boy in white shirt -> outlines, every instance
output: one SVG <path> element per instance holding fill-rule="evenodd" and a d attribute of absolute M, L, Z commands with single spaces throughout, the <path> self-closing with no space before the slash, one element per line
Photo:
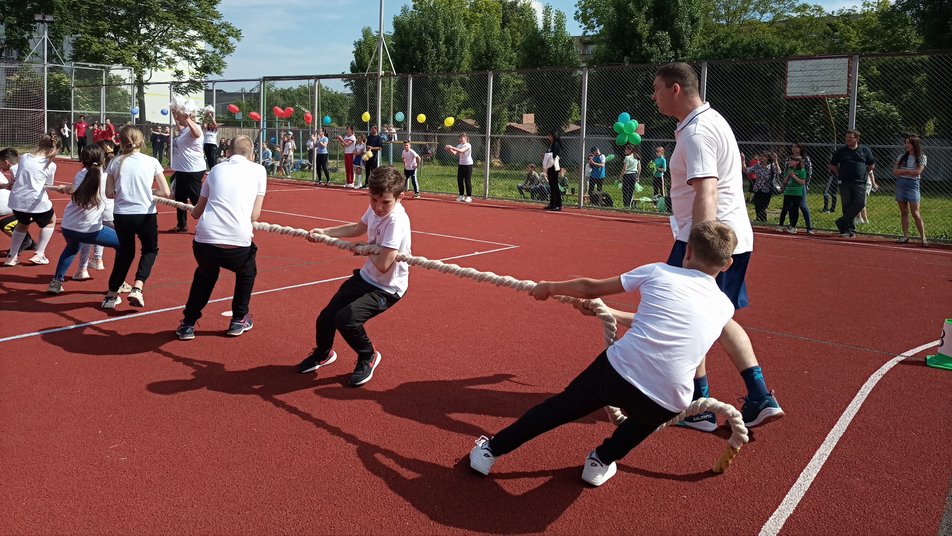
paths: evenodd
<path fill-rule="evenodd" d="M 629 328 L 621 338 L 601 354 L 560 393 L 531 409 L 521 418 L 492 438 L 480 437 L 470 454 L 471 468 L 487 475 L 497 458 L 514 450 L 534 437 L 587 415 L 603 406 L 621 407 L 629 417 L 599 447 L 588 453 L 581 479 L 597 487 L 615 475 L 616 463 L 660 426 L 688 407 L 692 399 L 694 372 L 733 314 L 734 307 L 715 282 L 715 276 L 730 267 L 737 238 L 731 228 L 721 223 L 709 221 L 695 225 L 691 231 L 682 268 L 659 263 L 642 266 L 620 276 L 601 280 L 583 278 L 560 282 L 541 282 L 529 292 L 540 301 L 558 294 L 588 299 L 639 290 L 641 297 L 636 313 L 611 310 L 617 322 Z M 591 316 L 590 302 L 582 302 L 576 307 Z"/>
<path fill-rule="evenodd" d="M 182 322 L 176 332 L 180 340 L 195 339 L 194 327 L 210 297 L 222 268 L 235 273 L 235 288 L 232 301 L 232 316 L 227 335 L 238 336 L 254 327 L 249 306 L 256 274 L 256 246 L 253 242 L 253 224 L 260 215 L 266 190 L 267 176 L 265 168 L 253 161 L 254 146 L 250 137 L 242 135 L 234 139 L 230 158 L 214 166 L 203 184 L 198 202 L 191 211 L 192 218 L 199 219 L 193 244 L 193 253 L 197 262 Z"/>
<path fill-rule="evenodd" d="M 11 177 L 15 176 L 17 171 L 19 155 L 15 148 L 6 148 L 0 151 L 0 230 L 8 236 L 12 237 L 13 232 L 18 223 L 18 220 L 9 207 L 9 201 L 10 191 L 3 186 L 9 185 L 9 181 L 4 174 L 9 172 Z M 19 249 L 19 253 L 28 250 L 36 250 L 36 245 L 29 233 L 27 232 Z"/>
<path fill-rule="evenodd" d="M 381 353 L 375 350 L 363 326 L 366 322 L 394 305 L 404 296 L 408 286 L 409 265 L 405 262 L 396 260 L 398 254 L 411 254 L 411 230 L 409 217 L 401 203 L 405 189 L 405 179 L 395 167 L 376 168 L 369 177 L 370 206 L 358 222 L 325 229 L 312 229 L 313 233 L 339 238 L 367 235 L 367 243 L 380 246 L 380 253 L 370 254 L 363 267 L 344 283 L 316 319 L 316 345 L 311 354 L 298 365 L 299 373 L 309 373 L 334 362 L 338 355 L 332 350 L 336 331 L 340 331 L 342 337 L 357 355 L 357 364 L 348 384 L 355 387 L 368 383 L 381 359 Z"/>
<path fill-rule="evenodd" d="M 414 193 L 414 198 L 420 198 L 418 181 L 416 172 L 421 161 L 419 154 L 412 150 L 411 145 L 409 141 L 405 141 L 402 156 L 404 164 L 404 173 L 407 184 L 406 189 L 412 179 Z"/>

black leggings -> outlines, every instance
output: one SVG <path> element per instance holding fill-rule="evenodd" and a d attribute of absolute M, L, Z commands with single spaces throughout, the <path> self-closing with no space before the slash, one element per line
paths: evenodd
<path fill-rule="evenodd" d="M 767 213 L 772 195 L 770 192 L 753 192 L 753 202 L 755 209 L 755 213 L 756 221 L 761 222 L 767 222 Z"/>
<path fill-rule="evenodd" d="M 473 166 L 472 164 L 466 165 L 460 164 L 458 166 L 457 177 L 459 196 L 465 196 L 472 197 L 472 180 Z"/>
<path fill-rule="evenodd" d="M 330 176 L 328 168 L 328 153 L 316 153 L 316 181 L 320 182 L 322 170 L 326 178 L 326 182 L 329 183 L 330 181 Z"/>
<path fill-rule="evenodd" d="M 207 169 L 210 170 L 217 162 L 218 149 L 218 145 L 216 144 L 205 143 L 203 146 L 205 160 L 206 160 Z"/>
<path fill-rule="evenodd" d="M 561 208 L 562 204 L 562 197 L 559 182 L 559 172 L 553 167 L 547 168 L 546 173 L 549 185 L 550 194 L 550 200 L 549 207 L 554 208 Z"/>
<path fill-rule="evenodd" d="M 790 227 L 796 227 L 799 219 L 799 213 L 802 196 L 788 195 L 784 195 L 783 204 L 779 220 L 779 225 L 783 226 L 786 217 L 789 213 Z"/>
<path fill-rule="evenodd" d="M 135 240 L 138 236 L 141 248 L 141 254 L 134 280 L 145 282 L 149 277 L 158 252 L 158 237 L 157 214 L 114 214 L 115 229 L 119 243 L 112 271 L 109 278 L 109 292 L 117 292 L 128 274 L 135 256 Z"/>

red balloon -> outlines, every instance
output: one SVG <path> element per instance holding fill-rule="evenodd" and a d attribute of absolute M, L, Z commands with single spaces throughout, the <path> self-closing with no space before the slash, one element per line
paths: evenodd
<path fill-rule="evenodd" d="M 284 111 L 280 108 L 278 106 L 274 106 L 272 109 L 273 113 L 276 117 L 281 118 L 284 116 Z"/>
<path fill-rule="evenodd" d="M 261 117 L 259 113 L 255 112 L 250 112 L 248 115 L 249 118 L 254 121 L 260 121 Z"/>
<path fill-rule="evenodd" d="M 285 117 L 290 117 L 292 116 L 294 112 L 294 108 L 290 107 L 286 107 L 284 111 Z"/>
<path fill-rule="evenodd" d="M 226 109 L 231 113 L 236 115 L 239 111 L 239 107 L 234 104 L 229 104 Z"/>
<path fill-rule="evenodd" d="M 313 116 L 310 112 L 306 112 L 303 117 L 305 124 L 309 125 L 311 124 L 313 120 Z"/>

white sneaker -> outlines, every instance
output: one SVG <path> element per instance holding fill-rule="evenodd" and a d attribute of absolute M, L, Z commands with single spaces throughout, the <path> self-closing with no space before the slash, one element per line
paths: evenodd
<path fill-rule="evenodd" d="M 797 232 L 796 228 L 792 227 L 788 227 L 786 230 L 787 233 L 792 234 L 797 234 Z"/>
<path fill-rule="evenodd" d="M 48 286 L 47 293 L 52 294 L 60 294 L 63 290 L 62 282 L 56 279 L 52 279 Z"/>
<path fill-rule="evenodd" d="M 463 202 L 465 198 L 465 196 L 461 196 L 463 195 L 459 196 L 458 196 L 456 200 L 458 202 Z"/>
<path fill-rule="evenodd" d="M 90 267 L 95 270 L 103 270 L 105 269 L 103 260 L 101 259 L 93 259 L 90 263 Z"/>
<path fill-rule="evenodd" d="M 133 287 L 129 293 L 127 299 L 130 306 L 139 307 L 144 307 L 144 298 L 142 294 L 142 290 L 138 288 Z"/>
<path fill-rule="evenodd" d="M 582 480 L 596 487 L 601 485 L 615 475 L 617 471 L 617 467 L 615 461 L 607 465 L 602 462 L 598 457 L 594 449 L 586 458 L 582 474 Z"/>
<path fill-rule="evenodd" d="M 72 277 L 72 280 L 77 281 L 83 281 L 91 279 L 91 277 L 88 272 L 87 270 L 82 270 L 78 272 Z"/>
<path fill-rule="evenodd" d="M 476 445 L 470 452 L 470 464 L 472 469 L 484 475 L 488 475 L 497 458 L 490 451 L 488 443 L 489 438 L 482 436 L 475 441 Z"/>
<path fill-rule="evenodd" d="M 18 261 L 18 257 L 14 255 L 14 256 L 11 257 L 7 257 L 3 264 L 4 266 L 11 267 L 17 265 Z"/>
<path fill-rule="evenodd" d="M 125 282 L 123 282 L 117 292 L 120 293 L 130 293 L 133 288 L 132 286 Z"/>
<path fill-rule="evenodd" d="M 44 265 L 49 264 L 49 261 L 45 255 L 38 253 L 31 257 L 30 262 L 37 265 Z"/>
<path fill-rule="evenodd" d="M 121 296 L 117 295 L 113 297 L 105 296 L 101 304 L 101 309 L 115 309 L 122 301 Z"/>
<path fill-rule="evenodd" d="M 473 197 L 468 196 L 464 197 L 463 202 L 468 203 L 472 203 L 473 199 L 471 198 Z"/>

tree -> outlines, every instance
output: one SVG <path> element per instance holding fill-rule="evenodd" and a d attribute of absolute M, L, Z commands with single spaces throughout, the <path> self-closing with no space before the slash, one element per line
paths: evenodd
<path fill-rule="evenodd" d="M 578 102 L 580 85 L 577 72 L 564 67 L 577 67 L 579 60 L 572 38 L 567 32 L 565 14 L 544 5 L 541 26 L 533 25 L 526 31 L 520 50 L 520 68 L 531 68 L 563 67 L 557 70 L 524 73 L 529 107 L 535 114 L 535 121 L 540 133 L 547 133 L 551 131 L 562 131 L 569 122 L 573 114 L 573 104 Z"/>
<path fill-rule="evenodd" d="M 232 53 L 241 36 L 240 30 L 224 20 L 218 9 L 220 0 L 194 0 L 186 2 L 172 2 L 168 0 L 114 0 L 103 3 L 93 3 L 76 0 L 54 0 L 57 4 L 73 11 L 76 20 L 72 28 L 74 37 L 72 60 L 106 64 L 121 64 L 132 68 L 141 116 L 145 116 L 144 86 L 151 78 L 153 71 L 170 70 L 176 80 L 199 80 L 213 74 L 220 74 L 226 66 L 225 58 Z M 181 90 L 195 89 L 182 85 Z"/>
<path fill-rule="evenodd" d="M 74 11 L 61 0 L 23 0 L 19 2 L 0 2 L 0 24 L 3 28 L 0 38 L 0 57 L 15 57 L 21 60 L 25 58 L 30 51 L 31 39 L 37 37 L 39 31 L 34 18 L 35 14 L 43 13 L 54 16 L 54 22 L 48 26 L 48 33 L 52 42 L 59 50 L 63 50 L 62 45 L 70 35 L 75 23 Z M 42 52 L 39 52 L 39 60 L 42 61 Z"/>
<path fill-rule="evenodd" d="M 683 60 L 691 57 L 702 25 L 702 0 L 645 0 L 637 3 L 627 0 L 578 0 L 576 16 L 586 34 L 595 36 L 595 64 L 622 63 L 664 63 L 676 60 Z"/>

